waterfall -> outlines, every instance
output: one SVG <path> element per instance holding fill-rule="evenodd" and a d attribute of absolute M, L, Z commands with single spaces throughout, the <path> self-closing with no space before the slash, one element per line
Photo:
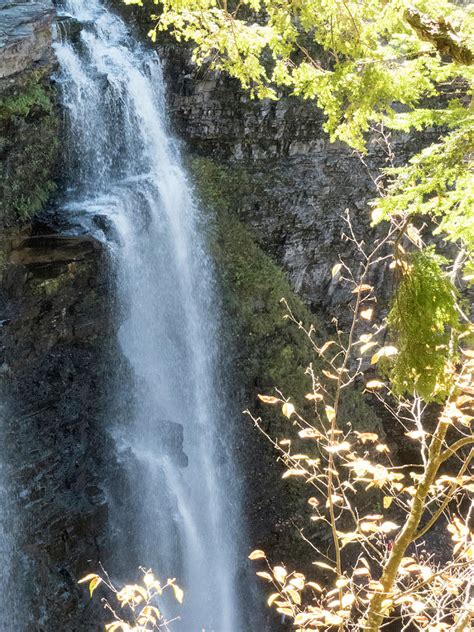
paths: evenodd
<path fill-rule="evenodd" d="M 0 612 L 2 627 L 6 632 L 15 632 L 19 623 L 18 599 L 14 598 L 15 594 L 12 588 L 12 564 L 14 543 L 12 538 L 11 519 L 9 508 L 11 501 L 7 483 L 6 466 L 5 462 L 0 462 L 0 576 Z M 2 424 L 4 423 L 3 414 L 3 410 L 1 410 L 2 416 Z"/>
<path fill-rule="evenodd" d="M 163 578 L 175 576 L 185 591 L 185 602 L 179 610 L 181 621 L 173 628 L 187 632 L 237 632 L 242 629 L 235 581 L 239 562 L 239 492 L 229 453 L 231 434 L 226 406 L 225 386 L 219 362 L 219 310 L 212 265 L 205 243 L 206 222 L 195 202 L 175 141 L 168 131 L 165 112 L 165 90 L 160 62 L 156 54 L 133 39 L 123 21 L 97 0 L 65 0 L 60 11 L 82 24 L 80 42 L 61 41 L 55 46 L 60 68 L 58 79 L 67 116 L 67 189 L 63 212 L 94 229 L 109 246 L 113 264 L 118 310 L 120 344 L 131 370 L 130 384 L 119 385 L 117 397 L 128 391 L 131 403 L 127 423 L 109 420 L 117 450 L 128 473 L 129 494 L 121 496 L 120 489 L 111 492 L 111 527 L 121 533 L 120 546 L 137 549 L 141 563 Z M 178 612 L 168 605 L 171 617 Z"/>

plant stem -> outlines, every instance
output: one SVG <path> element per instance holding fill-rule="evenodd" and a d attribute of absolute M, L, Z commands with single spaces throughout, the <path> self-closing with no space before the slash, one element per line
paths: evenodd
<path fill-rule="evenodd" d="M 385 618 L 385 614 L 382 610 L 382 602 L 391 596 L 401 562 L 409 545 L 413 542 L 424 512 L 426 500 L 431 486 L 435 480 L 441 463 L 441 451 L 450 422 L 440 421 L 434 434 L 429 448 L 428 459 L 424 475 L 414 497 L 408 519 L 396 540 L 382 574 L 380 581 L 382 590 L 373 594 L 369 605 L 365 627 L 366 632 L 378 632 Z"/>

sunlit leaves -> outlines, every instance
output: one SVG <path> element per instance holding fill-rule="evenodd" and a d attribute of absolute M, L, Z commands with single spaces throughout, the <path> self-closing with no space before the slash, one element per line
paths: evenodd
<path fill-rule="evenodd" d="M 91 598 L 93 594 L 97 587 L 101 584 L 102 580 L 103 579 L 99 576 L 95 574 L 90 574 L 83 577 L 80 581 L 79 579 L 78 583 L 84 583 L 89 582 L 89 590 L 90 596 Z"/>
<path fill-rule="evenodd" d="M 369 389 L 379 389 L 384 387 L 385 386 L 384 382 L 383 382 L 379 380 L 371 380 L 366 383 L 366 388 Z"/>
<path fill-rule="evenodd" d="M 149 632 L 160 629 L 169 630 L 168 623 L 156 601 L 166 589 L 171 589 L 177 602 L 181 604 L 184 598 L 184 592 L 176 583 L 176 579 L 169 579 L 163 586 L 150 570 L 143 570 L 143 585 L 137 584 L 127 584 L 120 589 L 116 588 L 106 573 L 102 575 L 88 574 L 77 583 L 84 583 L 89 582 L 89 588 L 91 596 L 98 585 L 102 584 L 117 603 L 120 608 L 120 615 L 117 606 L 106 598 L 102 599 L 103 607 L 114 616 L 114 620 L 105 625 L 106 632 Z"/>
<path fill-rule="evenodd" d="M 392 345 L 388 345 L 380 349 L 372 356 L 371 360 L 371 364 L 377 363 L 382 358 L 386 358 L 394 356 L 398 354 L 398 349 Z"/>
<path fill-rule="evenodd" d="M 361 314 L 360 312 L 361 318 L 362 318 L 369 321 L 372 319 L 374 311 L 373 308 L 368 308 L 364 310 L 361 310 Z"/>
<path fill-rule="evenodd" d="M 258 396 L 259 400 L 266 404 L 276 404 L 280 402 L 281 401 L 277 397 L 265 395 L 258 394 Z"/>
<path fill-rule="evenodd" d="M 286 469 L 282 476 L 282 478 L 299 477 L 306 477 L 306 473 L 303 469 L 299 469 L 291 468 L 290 469 Z"/>
<path fill-rule="evenodd" d="M 294 405 L 288 402 L 287 402 L 283 404 L 282 408 L 282 412 L 285 417 L 289 418 L 295 413 L 295 409 Z"/>
<path fill-rule="evenodd" d="M 388 321 L 392 334 L 395 338 L 400 351 L 388 372 L 395 390 L 401 394 L 415 390 L 427 401 L 444 399 L 452 384 L 452 373 L 449 364 L 456 359 L 456 338 L 461 328 L 457 303 L 458 293 L 442 269 L 443 259 L 436 254 L 433 249 L 429 248 L 415 254 L 411 258 L 409 270 L 405 273 L 394 300 Z M 377 359 L 383 356 L 378 352 Z"/>
<path fill-rule="evenodd" d="M 169 580 L 169 585 L 171 585 L 176 601 L 181 604 L 183 602 L 184 596 L 184 592 L 175 582 L 175 580 Z"/>

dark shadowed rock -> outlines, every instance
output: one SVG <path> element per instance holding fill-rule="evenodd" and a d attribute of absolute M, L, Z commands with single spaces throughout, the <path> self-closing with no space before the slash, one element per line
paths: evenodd
<path fill-rule="evenodd" d="M 114 348 L 115 332 L 110 310 L 107 258 L 101 245 L 89 237 L 64 237 L 57 235 L 3 237 L 1 247 L 4 258 L 0 290 L 1 295 L 0 362 L 7 369 L 0 374 L 1 397 L 7 412 L 3 438 L 8 451 L 8 465 L 12 489 L 17 507 L 17 523 L 16 582 L 28 586 L 26 598 L 31 607 L 24 631 L 55 630 L 100 630 L 101 610 L 89 603 L 77 581 L 84 573 L 96 568 L 106 548 L 107 506 L 104 488 L 108 463 L 113 464 L 114 447 L 106 432 L 108 414 L 112 412 L 105 387 L 111 371 L 119 369 Z"/>

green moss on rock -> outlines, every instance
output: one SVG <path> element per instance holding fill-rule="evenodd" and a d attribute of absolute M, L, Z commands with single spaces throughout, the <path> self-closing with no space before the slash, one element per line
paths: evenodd
<path fill-rule="evenodd" d="M 305 334 L 285 318 L 286 310 L 280 299 L 285 298 L 295 317 L 308 327 L 312 323 L 321 334 L 321 341 L 326 338 L 324 325 L 293 292 L 281 268 L 258 245 L 257 236 L 238 219 L 237 212 L 243 198 L 251 193 L 255 186 L 251 174 L 240 166 L 219 164 L 208 158 L 195 156 L 189 159 L 188 167 L 196 184 L 198 195 L 204 207 L 213 213 L 211 244 L 221 285 L 227 321 L 232 322 L 232 345 L 236 359 L 236 369 L 244 384 L 248 400 L 243 404 L 258 409 L 271 433 L 276 437 L 285 428 L 284 433 L 288 432 L 287 422 L 281 414 L 268 406 L 260 406 L 256 398 L 256 393 L 270 393 L 276 388 L 300 406 L 305 402 L 304 396 L 312 386 L 306 370 L 310 363 L 317 368 L 319 362 Z M 355 388 L 345 391 L 341 404 L 341 417 L 361 428 L 370 429 L 379 428 L 379 419 L 366 403 L 362 394 Z"/>
<path fill-rule="evenodd" d="M 55 107 L 55 93 L 48 78 L 39 71 L 34 71 L 17 81 L 10 87 L 2 91 L 0 97 L 0 224 L 4 226 L 26 221 L 32 217 L 45 203 L 54 189 L 53 173 L 59 144 L 58 133 L 58 117 Z"/>
<path fill-rule="evenodd" d="M 253 232 L 237 218 L 235 210 L 242 196 L 246 194 L 252 185 L 251 179 L 244 170 L 220 165 L 207 158 L 193 157 L 190 161 L 189 167 L 197 186 L 199 196 L 205 208 L 213 210 L 211 244 L 220 280 L 227 320 L 232 323 L 232 343 L 237 361 L 236 369 L 244 378 L 249 395 L 271 391 L 276 387 L 296 401 L 305 395 L 310 384 L 305 372 L 308 365 L 315 358 L 305 335 L 285 319 L 286 310 L 280 299 L 285 298 L 296 316 L 307 324 L 315 318 L 293 292 L 281 268 L 259 247 Z"/>

